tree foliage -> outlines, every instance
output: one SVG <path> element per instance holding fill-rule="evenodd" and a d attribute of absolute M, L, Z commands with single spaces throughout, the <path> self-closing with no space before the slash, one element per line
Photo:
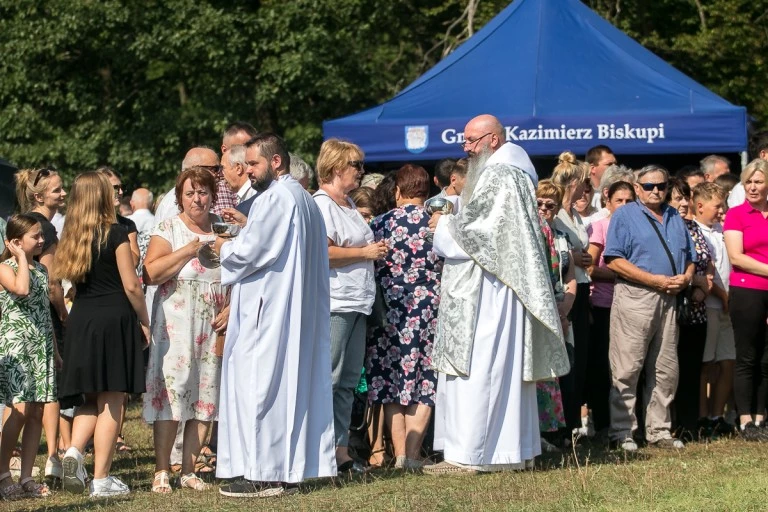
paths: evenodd
<path fill-rule="evenodd" d="M 505 0 L 395 0 L 388 2 L 368 0 L 245 0 L 73 0 L 58 2 L 35 0 L 0 0 L 0 155 L 21 166 L 54 164 L 69 176 L 107 162 L 123 172 L 129 184 L 165 188 L 174 179 L 185 150 L 198 143 L 218 148 L 221 130 L 232 120 L 241 119 L 284 135 L 292 149 L 312 161 L 321 141 L 321 121 L 360 110 L 388 99 L 446 55 L 507 5 Z M 652 3 L 635 0 L 587 0 L 588 5 L 666 60 L 736 104 L 744 104 L 757 119 L 768 119 L 768 100 L 762 92 L 768 73 L 767 0 L 658 0 Z"/>

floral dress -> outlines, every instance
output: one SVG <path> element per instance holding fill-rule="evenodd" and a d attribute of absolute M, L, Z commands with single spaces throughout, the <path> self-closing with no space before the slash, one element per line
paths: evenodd
<path fill-rule="evenodd" d="M 25 297 L 20 297 L 6 290 L 0 291 L 0 402 L 7 405 L 28 402 L 52 402 L 56 400 L 57 392 L 54 353 L 54 336 L 49 304 L 47 271 L 41 264 L 33 261 L 33 267 L 30 271 L 30 293 Z M 18 265 L 14 258 L 2 262 L 18 272 Z"/>
<path fill-rule="evenodd" d="M 375 278 L 382 293 L 383 317 L 380 323 L 372 322 L 368 330 L 366 364 L 369 401 L 373 403 L 393 403 L 405 406 L 416 404 L 434 406 L 437 378 L 436 373 L 431 367 L 432 346 L 437 324 L 437 312 L 439 304 L 439 285 L 443 262 L 433 250 L 431 243 L 426 240 L 429 218 L 422 206 L 406 205 L 394 209 L 374 219 L 372 227 L 376 241 L 385 240 L 388 248 L 386 258 L 375 261 Z"/>
<path fill-rule="evenodd" d="M 152 341 L 146 380 L 146 392 L 144 396 L 144 419 L 149 422 L 161 420 L 185 421 L 189 420 L 212 421 L 217 419 L 220 376 L 222 359 L 215 355 L 216 335 L 211 323 L 222 308 L 225 300 L 225 291 L 220 282 L 220 268 L 210 269 L 203 267 L 196 257 L 186 263 L 179 273 L 158 287 L 153 304 L 151 318 Z M 189 243 L 193 238 L 198 237 L 204 242 L 214 240 L 215 235 L 200 235 L 189 230 L 182 220 L 177 216 L 163 222 L 156 227 L 152 235 L 161 237 L 169 242 L 173 251 Z"/>
<path fill-rule="evenodd" d="M 689 231 L 698 260 L 695 264 L 695 274 L 701 276 L 706 275 L 707 270 L 712 260 L 712 255 L 706 240 L 698 224 L 693 220 L 685 219 L 685 224 Z M 691 301 L 691 318 L 690 325 L 697 325 L 707 323 L 707 309 L 705 301 L 697 302 Z"/>
<path fill-rule="evenodd" d="M 562 397 L 558 379 L 554 378 L 536 382 L 537 398 L 540 432 L 554 432 L 565 426 Z M 545 221 L 541 221 L 543 234 L 550 252 L 550 272 L 553 288 L 557 299 L 562 301 L 563 285 L 561 281 L 561 259 L 555 244 L 555 236 L 552 229 Z"/>

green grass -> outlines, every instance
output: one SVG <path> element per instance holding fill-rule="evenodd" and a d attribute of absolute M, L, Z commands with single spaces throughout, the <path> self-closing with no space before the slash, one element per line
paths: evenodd
<path fill-rule="evenodd" d="M 692 444 L 679 453 L 647 448 L 630 457 L 608 451 L 599 444 L 582 443 L 573 455 L 540 458 L 534 471 L 466 476 L 439 477 L 407 474 L 394 470 L 375 472 L 362 479 L 317 480 L 303 484 L 301 494 L 284 498 L 260 500 L 241 500 L 221 497 L 216 489 L 205 492 L 175 489 L 171 496 L 156 495 L 150 492 L 153 464 L 151 430 L 140 418 L 140 408 L 131 406 L 124 432 L 134 451 L 116 457 L 112 471 L 135 491 L 128 497 L 120 500 L 91 500 L 86 495 L 75 496 L 58 491 L 48 499 L 0 502 L 0 511 L 25 511 L 116 510 L 142 512 L 201 510 L 305 510 L 314 512 L 324 510 L 460 511 L 467 510 L 559 511 L 570 510 L 626 511 L 641 510 L 668 511 L 729 511 L 768 510 L 768 446 L 736 440 L 719 441 L 708 444 Z M 41 455 L 38 462 L 42 466 L 45 457 Z"/>

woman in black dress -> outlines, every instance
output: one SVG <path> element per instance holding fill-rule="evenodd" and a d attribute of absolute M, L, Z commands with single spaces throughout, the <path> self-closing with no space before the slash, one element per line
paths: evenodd
<path fill-rule="evenodd" d="M 64 364 L 59 390 L 62 407 L 77 405 L 72 434 L 72 443 L 63 460 L 63 488 L 73 492 L 83 492 L 85 485 L 85 472 L 82 454 L 89 439 L 94 438 L 94 478 L 90 485 L 90 495 L 96 497 L 112 496 L 129 493 L 128 487 L 109 473 L 124 409 L 125 393 L 144 393 L 143 352 L 149 338 L 148 316 L 125 229 L 116 223 L 113 188 L 106 175 L 99 172 L 87 172 L 78 176 L 72 186 L 67 219 L 55 260 L 56 279 L 70 279 L 76 287 L 76 296 L 71 310 L 65 335 Z"/>

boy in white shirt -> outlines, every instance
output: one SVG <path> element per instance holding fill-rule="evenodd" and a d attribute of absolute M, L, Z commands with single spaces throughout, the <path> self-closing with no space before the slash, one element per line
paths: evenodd
<path fill-rule="evenodd" d="M 695 187 L 693 193 L 693 203 L 695 220 L 701 229 L 710 251 L 715 268 L 712 291 L 706 300 L 707 310 L 707 333 L 702 368 L 700 402 L 700 424 L 716 436 L 732 435 L 734 431 L 733 426 L 727 423 L 723 417 L 724 409 L 732 390 L 735 359 L 735 342 L 728 309 L 728 283 L 731 267 L 725 247 L 721 222 L 725 206 L 725 194 L 723 189 L 714 183 L 702 183 Z M 712 392 L 707 397 L 707 384 Z"/>

